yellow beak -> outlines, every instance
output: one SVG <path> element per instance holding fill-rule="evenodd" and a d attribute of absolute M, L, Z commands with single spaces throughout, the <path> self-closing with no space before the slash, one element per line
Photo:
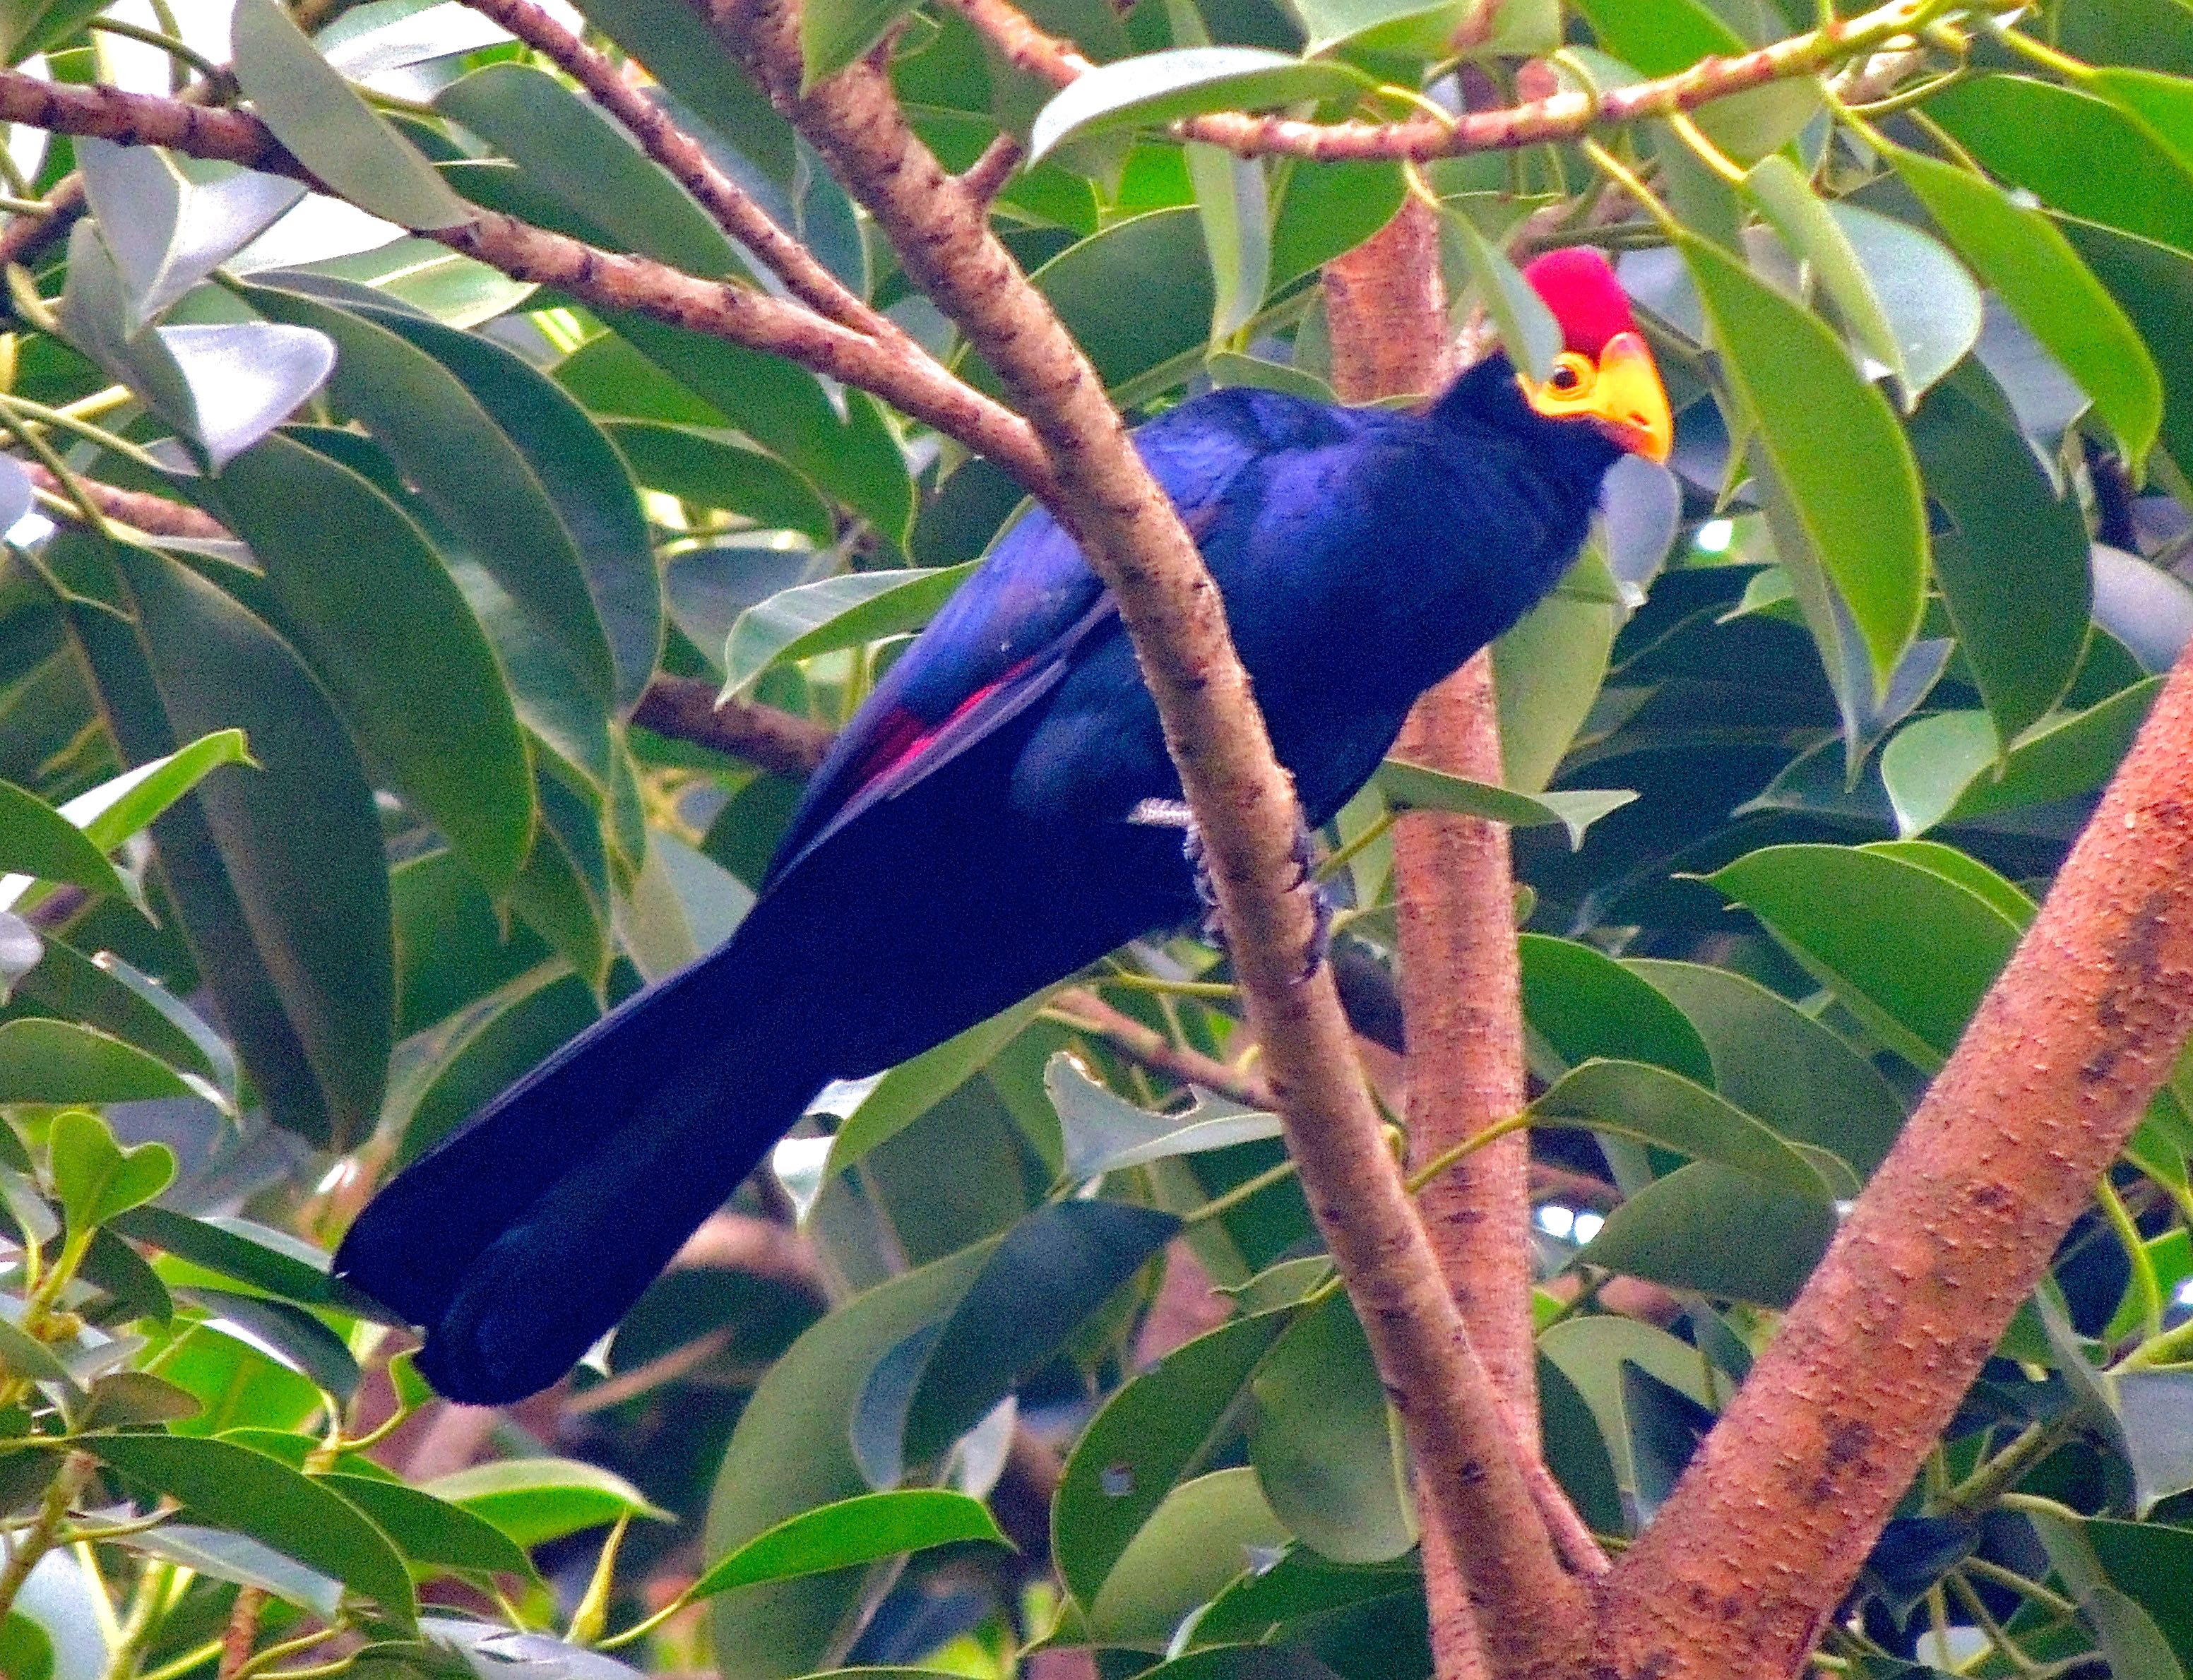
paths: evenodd
<path fill-rule="evenodd" d="M 1623 449 L 1664 463 L 1673 445 L 1673 419 L 1668 399 L 1649 347 L 1636 332 L 1623 332 L 1607 340 L 1595 366 L 1581 355 L 1566 354 L 1557 361 L 1553 378 L 1543 383 L 1520 379 L 1526 399 L 1536 412 L 1555 419 L 1589 419 Z"/>

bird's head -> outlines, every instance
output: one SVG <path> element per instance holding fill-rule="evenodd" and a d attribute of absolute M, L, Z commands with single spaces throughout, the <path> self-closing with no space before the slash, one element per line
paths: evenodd
<path fill-rule="evenodd" d="M 1517 375 L 1532 410 L 1549 420 L 1589 421 L 1623 449 L 1663 463 L 1672 447 L 1674 419 L 1651 349 L 1639 333 L 1626 296 L 1608 263 L 1598 252 L 1579 247 L 1560 249 L 1539 257 L 1523 271 L 1561 329 L 1564 345 L 1545 380 Z"/>

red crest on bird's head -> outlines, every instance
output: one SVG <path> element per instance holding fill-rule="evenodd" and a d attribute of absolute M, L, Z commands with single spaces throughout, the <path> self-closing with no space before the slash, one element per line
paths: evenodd
<path fill-rule="evenodd" d="M 1637 330 L 1627 296 L 1606 259 L 1598 250 L 1572 246 L 1549 252 L 1529 264 L 1523 272 L 1564 331 L 1564 349 L 1596 359 L 1616 334 Z"/>
<path fill-rule="evenodd" d="M 1530 263 L 1524 274 L 1561 328 L 1564 346 L 1543 380 L 1517 374 L 1530 408 L 1549 420 L 1591 422 L 1621 448 L 1664 462 L 1672 446 L 1674 420 L 1650 348 L 1638 329 L 1627 298 L 1608 263 L 1599 252 L 1579 247 L 1555 250 Z"/>

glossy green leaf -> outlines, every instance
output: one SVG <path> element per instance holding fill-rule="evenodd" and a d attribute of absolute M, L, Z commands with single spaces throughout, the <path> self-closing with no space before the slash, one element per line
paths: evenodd
<path fill-rule="evenodd" d="M 1802 1194 L 1767 1184 L 1749 1173 L 1714 1163 L 1695 1162 L 1640 1188 L 1612 1211 L 1577 1260 L 1674 1289 L 1783 1309 L 1792 1302 L 1835 1234 L 1834 1207 L 1821 1196 Z"/>
<path fill-rule="evenodd" d="M 200 1267 L 285 1300 L 312 1306 L 340 1306 L 346 1311 L 358 1311 L 358 1300 L 328 1275 L 328 1254 L 288 1234 L 248 1220 L 223 1215 L 189 1216 L 163 1206 L 140 1207 L 113 1221 L 117 1232 L 160 1249 Z"/>
<path fill-rule="evenodd" d="M 860 59 L 873 49 L 897 20 L 913 9 L 913 0 L 817 0 L 817 3 L 804 6 L 799 15 L 803 89 L 812 88 Z"/>
<path fill-rule="evenodd" d="M 950 1312 L 997 1245 L 989 1241 L 886 1282 L 854 1298 L 812 1327 L 772 1366 L 741 1415 L 717 1476 L 708 1516 L 705 1556 L 718 1558 L 803 1511 L 868 1491 L 850 1444 L 851 1420 L 874 1365 L 919 1327 Z M 842 1620 L 860 1599 L 866 1571 L 775 1584 L 718 1598 L 713 1608 L 712 1639 L 717 1666 L 726 1680 L 779 1680 L 789 1670 L 823 1666 Z"/>
<path fill-rule="evenodd" d="M 1665 1068 L 1702 1085 L 1713 1085 L 1716 1071 L 1706 1044 L 1681 1009 L 1646 981 L 1587 944 L 1526 933 L 1518 938 L 1522 1002 L 1526 1023 L 1571 1066 L 1597 1058 L 1647 1063 Z"/>
<path fill-rule="evenodd" d="M 594 1465 L 562 1458 L 541 1457 L 499 1460 L 445 1475 L 421 1485 L 424 1492 L 484 1519 L 524 1549 L 631 1516 L 667 1521 L 669 1517 L 621 1477 Z"/>
<path fill-rule="evenodd" d="M 480 1108 L 599 1017 L 601 1010 L 587 981 L 552 963 L 540 964 L 401 1046 L 393 1064 L 382 1123 L 400 1141 L 395 1160 L 405 1165 L 451 1134 Z"/>
<path fill-rule="evenodd" d="M 1549 0 L 1505 0 L 1484 8 L 1465 0 L 1292 0 L 1291 8 L 1309 37 L 1308 52 L 1389 53 L 1438 61 L 1458 55 L 1468 59 L 1538 56 L 1550 52 L 1560 43 L 1560 10 Z"/>
<path fill-rule="evenodd" d="M 264 313 L 327 334 L 340 351 L 329 393 L 345 409 L 365 420 L 377 442 L 438 517 L 580 673 L 587 687 L 606 704 L 616 682 L 610 645 L 588 591 L 585 561 L 531 463 L 454 374 L 389 327 L 298 294 L 261 287 L 248 294 Z"/>
<path fill-rule="evenodd" d="M 746 274 L 746 267 L 730 240 L 679 184 L 633 146 L 607 117 L 543 71 L 515 62 L 501 62 L 472 71 L 435 94 L 435 109 L 462 123 L 518 165 L 527 185 L 605 234 L 614 243 L 693 274 L 712 277 Z"/>
<path fill-rule="evenodd" d="M 74 145 L 86 196 L 135 307 L 125 329 L 133 332 L 173 305 L 305 196 L 302 182 L 234 168 L 210 179 L 186 175 L 169 154 L 153 147 L 128 146 L 83 136 Z"/>
<path fill-rule="evenodd" d="M 1052 1511 L 1052 1549 L 1064 1582 L 1084 1605 L 1095 1603 L 1111 1569 L 1144 1523 L 1177 1484 L 1202 1465 L 1237 1424 L 1239 1399 L 1255 1369 L 1293 1315 L 1284 1310 L 1258 1313 L 1229 1323 L 1187 1343 L 1120 1387 L 1092 1420 L 1068 1458 Z"/>
<path fill-rule="evenodd" d="M 530 846 L 535 817 L 530 769 L 514 711 L 484 632 L 420 529 L 370 483 L 323 455 L 283 438 L 270 438 L 232 462 L 219 482 L 218 500 L 226 522 L 251 544 L 299 645 L 374 756 L 494 893 L 507 891 Z"/>
<path fill-rule="evenodd" d="M 970 562 L 955 567 L 848 573 L 785 590 L 742 613 L 733 626 L 724 651 L 726 694 L 746 691 L 773 665 L 807 658 L 921 627 L 934 615 L 978 563 Z"/>
<path fill-rule="evenodd" d="M 54 1654 L 52 1640 L 43 1628 L 23 1613 L 12 1610 L 0 1622 L 0 1670 L 14 1680 L 54 1680 Z"/>
<path fill-rule="evenodd" d="M 330 1621 L 338 1612 L 343 1591 L 342 1582 L 299 1563 L 248 1536 L 194 1524 L 170 1523 L 133 1538 L 133 1547 L 191 1570 L 211 1580 L 259 1588 L 273 1598 L 301 1606 Z"/>
<path fill-rule="evenodd" d="M 1341 63 L 1307 61 L 1254 47 L 1188 47 L 1139 55 L 1088 71 L 1051 98 L 1036 118 L 1029 140 L 1029 162 L 1038 162 L 1062 145 L 1124 129 L 1159 127 L 1182 117 L 1217 111 L 1265 109 L 1303 100 L 1357 98 L 1374 85 L 1363 73 Z"/>
<path fill-rule="evenodd" d="M 0 1022 L 0 1102 L 102 1104 L 190 1095 L 190 1089 L 171 1067 L 146 1053 L 106 1033 L 72 1022 L 31 1018 Z"/>
<path fill-rule="evenodd" d="M 1248 1455 L 1270 1508 L 1290 1531 L 1326 1558 L 1349 1564 L 1385 1562 L 1405 1554 L 1417 1540 L 1414 1501 L 1404 1468 L 1401 1436 L 1364 1333 L 1345 1294 L 1335 1294 L 1297 1317 L 1263 1358 L 1249 1386 L 1254 1403 L 1247 1422 Z"/>
<path fill-rule="evenodd" d="M 2093 597 L 2086 521 L 2075 496 L 2059 496 L 2014 422 L 1987 404 L 1995 389 L 1975 370 L 1950 379 L 1930 391 L 1908 425 L 1929 494 L 1944 508 L 1955 529 L 1933 539 L 1934 570 L 1961 648 L 2002 740 L 2014 739 L 2054 706 L 2069 685 L 2085 647 Z"/>
<path fill-rule="evenodd" d="M 1830 1150 L 1864 1175 L 1877 1165 L 1892 1145 L 1905 1116 L 1902 1101 L 1872 1063 L 1834 1031 L 1785 999 L 1743 974 L 1691 963 L 1631 959 L 1623 964 L 1683 1010 L 1711 1054 L 1715 1089 L 1736 1106 L 1762 1120 L 1786 1139 Z"/>
<path fill-rule="evenodd" d="M 386 1534 L 358 1509 L 335 1492 L 264 1454 L 224 1441 L 176 1436 L 121 1435 L 94 1437 L 83 1443 L 103 1461 L 132 1481 L 179 1500 L 189 1516 L 243 1534 L 336 1580 L 378 1604 L 383 1614 L 407 1625 L 416 1618 L 415 1596 L 403 1560 Z"/>
<path fill-rule="evenodd" d="M 1263 1497 L 1253 1470 L 1241 1467 L 1203 1475 L 1173 1489 L 1119 1557 L 1094 1603 L 1085 1607 L 1091 1633 L 1102 1643 L 1161 1652 L 1182 1620 L 1233 1579 L 1256 1567 L 1260 1554 L 1285 1544 L 1289 1532 Z"/>
<path fill-rule="evenodd" d="M 916 1489 L 859 1495 L 803 1513 L 755 1536 L 711 1565 L 686 1595 L 694 1600 L 750 1586 L 863 1565 L 932 1546 L 972 1542 L 1010 1545 L 986 1506 L 965 1494 L 943 1489 Z"/>
<path fill-rule="evenodd" d="M 684 0 L 587 0 L 582 13 L 623 51 L 646 66 L 678 103 L 702 121 L 766 179 L 789 183 L 798 166 L 798 150 L 792 130 L 746 73 L 707 21 Z"/>
<path fill-rule="evenodd" d="M 1856 373 L 1838 340 L 1813 316 L 1711 243 L 1687 237 L 1681 247 L 1722 357 L 1722 367 L 1773 463 L 1797 517 L 1848 609 L 1867 649 L 1877 687 L 1883 689 L 1920 624 L 1927 563 L 1926 524 L 1918 472 L 1887 401 Z"/>
<path fill-rule="evenodd" d="M 117 548 L 142 628 L 142 639 L 89 613 L 74 621 L 126 753 L 144 762 L 176 751 L 177 741 L 241 726 L 261 769 L 210 778 L 158 826 L 165 876 L 189 937 L 226 953 L 208 980 L 261 1096 L 279 1124 L 320 1139 L 363 1134 L 377 1107 L 388 1049 L 391 980 L 386 867 L 370 792 L 347 736 L 297 657 L 266 626 L 185 567 L 143 550 Z"/>
<path fill-rule="evenodd" d="M 771 456 L 697 428 L 645 421 L 620 421 L 604 427 L 641 485 L 700 506 L 719 508 L 743 516 L 764 529 L 795 529 L 818 544 L 827 543 L 834 534 L 830 510 L 803 478 Z"/>
<path fill-rule="evenodd" d="M 1063 1138 L 1065 1178 L 1080 1182 L 1157 1160 L 1280 1136 L 1278 1117 L 1248 1109 L 1199 1091 L 1195 1106 L 1182 1114 L 1154 1114 L 1127 1102 L 1089 1077 L 1072 1054 L 1062 1051 L 1052 1055 L 1045 1066 L 1044 1087 L 1057 1111 Z"/>
<path fill-rule="evenodd" d="M 1893 1049 L 1925 1071 L 1939 1066 L 2016 943 L 2019 927 L 1980 895 L 1919 866 L 1873 849 L 1789 844 L 1753 852 L 1706 878 L 1755 914 L 1800 963 Z"/>
<path fill-rule="evenodd" d="M 1910 394 L 1924 394 L 1974 349 L 1985 322 L 1982 293 L 1969 271 L 1944 244 L 1910 223 L 1844 200 L 1829 203 L 1828 212 L 1853 253 L 1899 346 Z"/>
<path fill-rule="evenodd" d="M 360 207 L 409 228 L 434 229 L 457 226 L 472 219 L 473 212 L 451 191 L 425 158 L 373 111 L 328 63 L 276 0 L 238 0 L 231 29 L 235 75 L 255 111 L 283 145 L 324 182 Z"/>
<path fill-rule="evenodd" d="M 2082 263 L 2065 237 L 2041 213 L 2017 203 L 1994 185 L 1958 167 L 1900 148 L 1892 148 L 1888 158 L 1953 245 L 2088 394 L 2133 460 L 2142 459 L 2155 440 L 2162 419 L 2162 391 L 2153 359 L 2121 308 Z"/>
<path fill-rule="evenodd" d="M 1399 165 L 1381 162 L 1315 163 L 1299 159 L 1287 169 L 1283 187 L 1275 186 L 1276 204 L 1270 238 L 1270 286 L 1274 293 L 1360 244 L 1389 222 L 1406 196 L 1406 180 Z"/>
<path fill-rule="evenodd" d="M 1637 798 L 1633 791 L 1566 790 L 1529 795 L 1474 781 L 1396 758 L 1389 758 L 1379 767 L 1375 783 L 1395 809 L 1441 810 L 1522 827 L 1560 825 L 1567 832 L 1572 849 L 1581 847 L 1585 831 L 1595 821 Z"/>
<path fill-rule="evenodd" d="M 68 1110 L 54 1118 L 49 1140 L 49 1172 L 70 1232 L 78 1236 L 155 1197 L 175 1177 L 175 1153 L 164 1143 L 149 1142 L 126 1148 L 118 1145 L 103 1120 L 83 1110 Z M 0 1029 L 0 1046 L 4 1046 L 16 1027 L 34 1023 L 16 1023 Z"/>
<path fill-rule="evenodd" d="M 76 1386 L 67 1369 L 45 1343 L 4 1319 L 0 1319 L 0 1370 L 10 1377 L 37 1382 L 55 1382 L 72 1389 Z"/>
<path fill-rule="evenodd" d="M 1185 152 L 1213 281 L 1214 302 L 1210 338 L 1217 345 L 1239 333 L 1262 308 L 1270 282 L 1271 254 L 1265 169 L 1263 160 L 1238 158 L 1221 147 L 1190 141 Z"/>
<path fill-rule="evenodd" d="M 1598 696 L 1623 616 L 1619 589 L 1595 540 L 1588 544 L 1569 575 L 1578 587 L 1558 586 L 1492 644 L 1496 698 L 1499 717 L 1503 780 L 1510 788 L 1544 798 L 1542 790 L 1554 779 Z"/>
<path fill-rule="evenodd" d="M 2174 328 L 2193 300 L 2193 264 L 2177 253 L 2109 230 L 2074 223 L 2064 229 L 2078 254 L 2142 336 L 2161 377 L 2163 399 L 2161 439 L 2175 463 L 2193 460 L 2193 343 Z M 2102 551 L 2097 550 L 2097 614 L 2106 613 L 2111 603 L 2110 570 Z M 2132 643 L 2159 669 L 2167 665 L 2180 638 L 2167 632 L 2151 653 L 2137 639 Z M 2139 618 L 2159 629 L 2171 621 L 2144 600 Z M 2129 629 L 2117 621 L 2104 624 L 2122 639 Z M 2154 574 L 2150 569 L 2128 574 L 2146 585 Z"/>
<path fill-rule="evenodd" d="M 1714 1406 L 1726 1398 L 1714 1370 L 1695 1346 L 1653 1325 L 1612 1314 L 1570 1318 L 1547 1329 L 1539 1339 L 1539 1353 L 1565 1376 L 1595 1417 L 1622 1489 L 1634 1494 L 1640 1486 L 1625 1374 L 1629 1368 L 1642 1370 L 1700 1405 Z"/>
<path fill-rule="evenodd" d="M 1636 1062 L 1594 1059 L 1569 1071 L 1529 1106 L 1532 1123 L 1575 1123 L 1738 1170 L 1776 1188 L 1802 1196 L 1824 1197 L 1820 1174 L 1806 1157 L 1758 1120 L 1708 1089 L 1666 1069 Z"/>
<path fill-rule="evenodd" d="M 2156 138 L 2156 129 L 2095 93 L 2030 76 L 1997 73 L 1966 79 L 1927 102 L 1926 111 L 1983 166 L 2013 186 L 2028 190 L 2053 209 L 2161 243 L 2193 255 L 2193 172 Z M 2121 94 L 2138 84 L 2129 81 L 2117 85 Z"/>
<path fill-rule="evenodd" d="M 37 797 L 9 783 L 0 780 L 0 871 L 73 883 L 92 893 L 128 897 L 128 887 L 103 852 L 76 826 Z"/>
<path fill-rule="evenodd" d="M 1744 192 L 1778 233 L 1792 254 L 1809 266 L 1811 275 L 1860 348 L 1890 370 L 1902 391 L 1907 411 L 1916 398 L 1917 388 L 1903 350 L 1867 270 L 1841 225 L 1797 168 L 1784 156 L 1773 152 L 1753 165 L 1744 177 Z"/>
<path fill-rule="evenodd" d="M 163 812 L 214 770 L 224 765 L 249 765 L 251 762 L 243 729 L 224 729 L 213 732 L 171 753 L 123 773 L 63 803 L 60 814 L 83 830 L 94 844 L 104 852 L 152 825 Z"/>
<path fill-rule="evenodd" d="M 1546 304 L 1500 249 L 1486 239 L 1467 215 L 1449 210 L 1443 218 L 1443 232 L 1459 242 L 1478 294 L 1491 315 L 1510 361 L 1520 369 L 1541 380 L 1549 376 L 1563 343 L 1561 329 Z"/>
<path fill-rule="evenodd" d="M 824 1170 L 825 1180 L 846 1169 L 965 1083 L 1031 1020 L 1042 1002 L 1040 996 L 1017 1005 L 894 1067 L 879 1077 L 844 1089 L 840 1101 L 832 1106 L 827 1090 L 817 1105 L 840 1117 Z"/>
<path fill-rule="evenodd" d="M 296 1370 L 344 1405 L 354 1398 L 361 1377 L 359 1368 L 343 1340 L 315 1316 L 289 1303 L 232 1291 L 192 1287 L 183 1293 L 237 1334 Z"/>
<path fill-rule="evenodd" d="M 432 1569 L 513 1574 L 537 1580 L 528 1553 L 501 1529 L 475 1512 L 393 1480 L 337 1471 L 321 1477 L 326 1485 L 363 1511 L 390 1538 L 409 1561 Z"/>
<path fill-rule="evenodd" d="M 2139 684 L 2083 712 L 2043 721 L 1998 761 L 1995 732 L 1985 713 L 1944 712 L 1925 717 L 1900 732 L 1881 757 L 1881 774 L 1903 833 L 1909 838 L 1944 822 L 1958 821 L 2093 792 L 2106 782 L 2128 750 L 2163 681 L 2158 677 Z"/>

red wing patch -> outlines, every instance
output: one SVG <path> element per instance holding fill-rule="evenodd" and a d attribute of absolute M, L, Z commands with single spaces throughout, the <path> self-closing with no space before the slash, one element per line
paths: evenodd
<path fill-rule="evenodd" d="M 996 679 L 969 694 L 946 717 L 928 724 L 908 707 L 896 708 L 878 723 L 875 740 L 848 773 L 851 790 L 864 789 L 917 761 L 930 743 L 996 693 L 1011 684 L 1036 662 L 1024 658 Z"/>

